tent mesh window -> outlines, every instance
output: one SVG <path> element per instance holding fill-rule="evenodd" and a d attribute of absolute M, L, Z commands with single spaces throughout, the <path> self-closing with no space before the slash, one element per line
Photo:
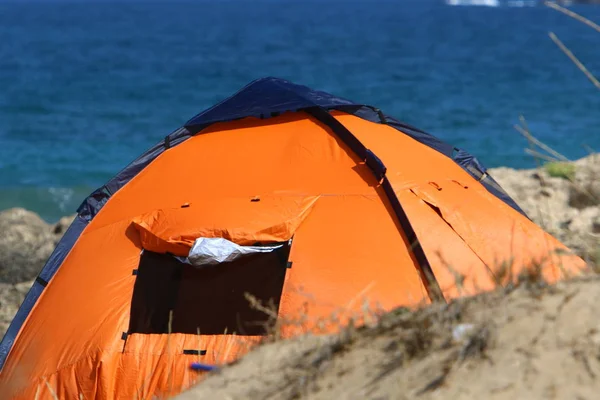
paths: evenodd
<path fill-rule="evenodd" d="M 267 307 L 274 306 L 274 312 L 278 312 L 287 266 L 290 244 L 286 242 L 279 248 L 271 252 L 247 255 L 231 262 L 227 262 L 214 266 L 200 268 L 181 262 L 170 255 L 157 253 L 145 250 L 141 256 L 132 298 L 129 333 L 158 334 L 169 333 L 169 313 L 173 310 L 170 333 L 196 334 L 198 328 L 201 334 L 211 335 L 236 332 L 241 335 L 267 335 L 269 317 L 265 312 L 254 309 L 244 294 L 250 294 Z"/>

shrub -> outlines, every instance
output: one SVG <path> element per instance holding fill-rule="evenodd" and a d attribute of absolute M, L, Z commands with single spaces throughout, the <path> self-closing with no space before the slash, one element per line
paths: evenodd
<path fill-rule="evenodd" d="M 554 177 L 565 179 L 572 181 L 575 179 L 576 168 L 574 164 L 563 162 L 550 162 L 545 164 L 545 169 L 549 176 Z"/>

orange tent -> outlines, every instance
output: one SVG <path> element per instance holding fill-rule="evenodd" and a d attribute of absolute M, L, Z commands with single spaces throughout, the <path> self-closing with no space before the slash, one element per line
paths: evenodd
<path fill-rule="evenodd" d="M 472 155 L 392 118 L 376 109 L 272 77 L 254 81 L 235 95 L 201 113 L 142 155 L 83 202 L 76 218 L 39 275 L 0 345 L 0 399 L 53 398 L 49 386 L 60 399 L 149 398 L 182 392 L 200 378 L 189 366 L 192 361 L 214 364 L 235 360 L 266 335 L 270 322 L 277 321 L 284 336 L 330 330 L 367 309 L 381 311 L 478 293 L 516 276 L 525 268 L 538 268 L 552 282 L 583 267 L 583 261 L 532 222 Z"/>

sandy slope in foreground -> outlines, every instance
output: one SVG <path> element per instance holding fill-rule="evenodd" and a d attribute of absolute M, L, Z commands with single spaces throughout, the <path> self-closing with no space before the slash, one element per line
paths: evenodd
<path fill-rule="evenodd" d="M 179 400 L 252 398 L 257 399 L 402 399 L 407 398 L 438 399 L 596 399 L 600 390 L 600 324 L 597 318 L 600 313 L 600 293 L 598 277 L 588 277 L 550 287 L 524 286 L 508 292 L 500 291 L 468 299 L 462 299 L 448 306 L 434 306 L 415 313 L 389 314 L 378 326 L 343 333 L 334 337 L 308 337 L 264 345 L 248 355 L 236 364 L 210 376 L 201 384 L 179 396 Z"/>

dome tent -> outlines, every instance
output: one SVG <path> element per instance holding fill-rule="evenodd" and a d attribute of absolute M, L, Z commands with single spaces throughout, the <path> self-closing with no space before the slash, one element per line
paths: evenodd
<path fill-rule="evenodd" d="M 273 77 L 256 80 L 234 95 L 196 116 L 158 143 L 84 200 L 77 216 L 37 278 L 0 344 L 0 394 L 7 399 L 31 399 L 40 386 L 40 398 L 51 398 L 43 386 L 48 382 L 59 398 L 145 398 L 181 392 L 199 378 L 188 366 L 197 359 L 209 364 L 235 360 L 267 335 L 268 314 L 255 308 L 247 295 L 271 306 L 277 319 L 303 322 L 282 330 L 284 337 L 321 329 L 319 323 L 341 307 L 348 316 L 363 306 L 354 300 L 359 295 L 381 310 L 445 300 L 494 288 L 500 278 L 517 276 L 523 268 L 540 267 L 545 278 L 552 282 L 583 268 L 584 262 L 532 222 L 472 155 L 384 114 L 379 110 Z M 205 252 L 212 265 L 195 265 L 189 252 L 203 239 L 220 239 L 227 257 L 239 249 L 239 255 L 218 263 L 215 253 Z M 510 259 L 509 274 L 494 275 L 497 264 Z M 464 277 L 457 286 L 456 273 Z"/>

